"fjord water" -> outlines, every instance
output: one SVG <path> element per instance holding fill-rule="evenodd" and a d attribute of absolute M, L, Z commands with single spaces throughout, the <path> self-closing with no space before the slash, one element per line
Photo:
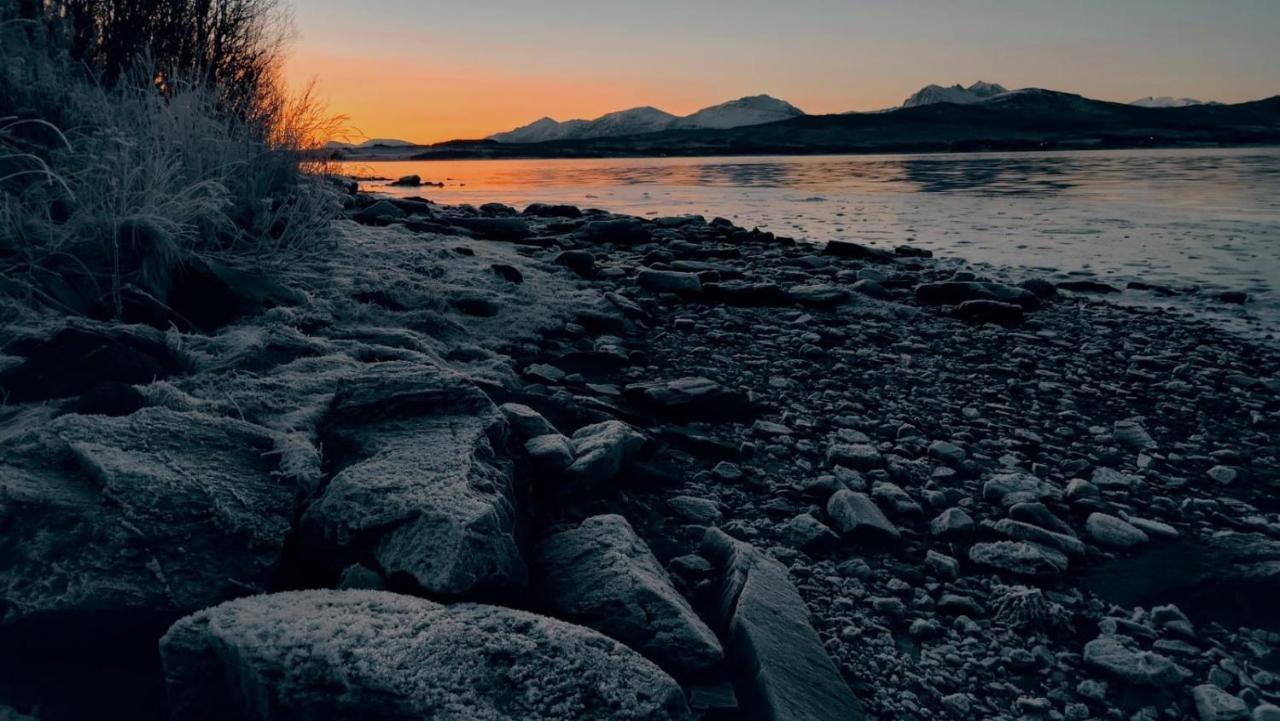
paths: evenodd
<path fill-rule="evenodd" d="M 1125 292 L 1122 301 L 1176 305 L 1265 336 L 1280 330 L 1280 148 L 1246 148 L 918 155 L 390 162 L 351 165 L 348 172 L 391 179 L 414 173 L 445 187 L 394 188 L 381 181 L 365 181 L 364 189 L 425 197 L 445 204 L 501 202 L 520 207 L 531 202 L 568 203 L 642 216 L 696 213 L 815 242 L 843 238 L 885 248 L 908 243 L 974 263 L 1030 268 L 1057 278 L 1088 276 L 1123 288 L 1131 280 L 1199 293 L 1172 301 L 1147 292 Z M 1244 290 L 1253 298 L 1246 308 L 1224 306 L 1209 296 L 1220 290 Z"/>

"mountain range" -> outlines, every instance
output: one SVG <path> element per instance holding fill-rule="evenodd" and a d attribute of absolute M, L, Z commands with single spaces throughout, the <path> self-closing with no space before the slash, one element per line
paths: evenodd
<path fill-rule="evenodd" d="M 756 95 L 708 107 L 686 116 L 677 116 L 650 106 L 641 107 L 610 113 L 591 120 L 576 119 L 561 122 L 547 117 L 510 131 L 493 134 L 487 139 L 504 143 L 533 143 L 614 137 L 677 129 L 725 129 L 769 123 L 805 115 L 803 111 L 787 102 L 765 95 Z"/>
<path fill-rule="evenodd" d="M 1222 104 L 1212 101 L 1205 101 L 1189 98 L 1175 98 L 1171 96 L 1148 96 L 1132 101 L 1130 104 L 1135 106 L 1153 108 L 1186 107 L 1200 105 L 1217 105 Z"/>
<path fill-rule="evenodd" d="M 1070 93 L 1034 88 L 1010 91 L 994 83 L 979 82 L 969 86 L 929 86 L 909 97 L 903 106 L 882 111 L 827 115 L 806 115 L 789 103 L 766 96 L 755 96 L 713 106 L 681 118 L 650 107 L 612 113 L 595 119 L 560 122 L 548 119 L 482 140 L 455 140 L 422 147 L 384 140 L 330 149 L 337 160 L 683 156 L 709 155 L 942 152 L 1280 144 L 1280 96 L 1238 104 L 1202 103 L 1186 99 L 1146 98 L 1131 104 L 1097 100 Z"/>

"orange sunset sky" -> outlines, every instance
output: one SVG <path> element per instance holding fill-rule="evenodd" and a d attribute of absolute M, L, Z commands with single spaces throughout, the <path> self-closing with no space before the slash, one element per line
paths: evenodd
<path fill-rule="evenodd" d="M 564 120 L 649 104 L 679 114 L 746 95 L 766 93 L 788 100 L 811 114 L 892 107 L 923 85 L 991 81 L 1013 88 L 1039 86 L 1124 102 L 1150 94 L 1235 102 L 1280 94 L 1280 45 L 1273 38 L 1280 25 L 1280 3 L 1269 0 L 1071 0 L 898 0 L 891 2 L 810 0 L 711 2 L 707 0 L 525 0 L 475 0 L 466 3 L 399 0 L 292 0 L 296 35 L 286 73 L 299 86 L 314 77 L 333 112 L 347 115 L 358 140 L 371 136 L 425 142 L 480 137 L 549 116 Z"/>

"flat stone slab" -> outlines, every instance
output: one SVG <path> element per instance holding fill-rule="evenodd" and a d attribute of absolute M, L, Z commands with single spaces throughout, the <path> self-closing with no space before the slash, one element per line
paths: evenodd
<path fill-rule="evenodd" d="M 720 662 L 724 653 L 717 638 L 674 587 L 669 576 L 623 516 L 610 514 L 588 518 L 577 527 L 552 536 L 537 546 L 532 560 L 537 571 L 535 587 L 551 612 L 558 617 L 593 628 L 636 649 L 670 672 L 682 675 L 695 673 Z"/>
<path fill-rule="evenodd" d="M 150 613 L 185 613 L 235 597 L 268 590 L 294 517 L 297 490 L 290 481 L 275 476 L 274 435 L 257 425 L 208 415 L 150 408 L 125 417 L 67 415 L 6 443 L 0 450 L 0 588 L 4 602 L 0 622 L 8 623 L 39 615 L 82 612 L 139 611 Z"/>
<path fill-rule="evenodd" d="M 160 647 L 173 718 L 188 721 L 279 721 L 303 719 L 431 719 L 435 721 L 562 721 L 569 718 L 602 721 L 675 721 L 689 718 L 681 688 L 655 665 L 619 643 L 586 628 L 516 610 L 473 604 L 446 606 L 418 598 L 377 591 L 301 591 L 242 599 L 199 612 L 177 622 L 162 639 Z"/>
<path fill-rule="evenodd" d="M 809 622 L 807 606 L 788 578 L 786 568 L 749 545 L 735 540 L 717 529 L 710 529 L 704 537 L 701 553 L 715 564 L 722 577 L 721 612 L 725 630 L 727 656 L 739 676 L 738 689 L 744 692 L 743 708 L 753 708 L 757 718 L 772 721 L 827 721 L 834 719 L 861 721 L 865 715 Z"/>
<path fill-rule="evenodd" d="M 451 597 L 523 586 L 528 574 L 516 539 L 516 520 L 510 464 L 494 450 L 506 441 L 507 424 L 501 412 L 474 384 L 459 374 L 429 365 L 395 362 L 376 364 L 340 386 L 320 433 L 326 447 L 340 455 L 339 469 L 303 516 L 303 532 L 310 552 L 321 560 L 333 554 L 338 561 L 372 560 L 384 576 L 405 579 L 428 593 Z"/>

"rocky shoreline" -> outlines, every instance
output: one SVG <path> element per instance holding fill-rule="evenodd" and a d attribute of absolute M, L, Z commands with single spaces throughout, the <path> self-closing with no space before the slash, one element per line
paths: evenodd
<path fill-rule="evenodd" d="M 904 245 L 892 253 L 848 242 L 814 245 L 692 216 L 646 220 L 565 206 L 441 206 L 422 200 L 353 195 L 332 247 L 289 268 L 276 293 L 265 276 L 221 273 L 214 303 L 238 311 L 209 328 L 154 314 L 133 325 L 39 319 L 9 325 L 0 354 L 0 559 L 0 718 L 104 718 L 811 719 L 1274 719 L 1280 716 L 1280 440 L 1280 356 L 1269 348 L 1158 309 L 1125 308 L 1033 277 L 993 279 Z"/>

